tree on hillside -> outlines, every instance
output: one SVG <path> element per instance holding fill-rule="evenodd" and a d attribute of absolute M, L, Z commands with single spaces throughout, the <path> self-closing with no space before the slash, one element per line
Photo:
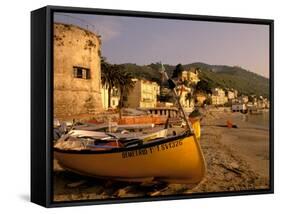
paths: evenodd
<path fill-rule="evenodd" d="M 173 78 L 179 78 L 182 72 L 183 70 L 184 72 L 184 69 L 182 65 L 183 64 L 177 64 L 173 72 L 172 77 Z"/>
<path fill-rule="evenodd" d="M 159 71 L 160 67 L 161 69 L 161 64 L 158 62 L 154 63 L 152 63 L 147 66 L 151 67 L 153 70 L 158 71 Z"/>
<path fill-rule="evenodd" d="M 211 88 L 212 88 L 210 83 L 209 82 L 204 80 L 200 80 L 197 84 L 195 88 L 196 91 L 205 92 L 203 93 L 210 94 L 211 92 Z"/>

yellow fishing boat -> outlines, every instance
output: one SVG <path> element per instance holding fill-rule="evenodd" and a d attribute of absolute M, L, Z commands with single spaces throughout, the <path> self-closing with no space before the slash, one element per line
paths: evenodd
<path fill-rule="evenodd" d="M 74 150 L 70 149 L 66 150 L 55 147 L 54 152 L 55 157 L 61 166 L 71 171 L 84 175 L 123 181 L 139 182 L 156 180 L 173 183 L 180 183 L 192 185 L 198 184 L 204 176 L 205 172 L 205 162 L 199 143 L 198 143 L 194 134 L 189 135 L 185 133 L 183 134 L 152 140 L 145 144 L 135 146 L 127 148 L 115 148 L 104 150 L 96 150 L 90 149 Z"/>
<path fill-rule="evenodd" d="M 118 135 L 115 139 L 109 138 L 95 139 L 97 134 L 93 133 L 85 139 L 80 135 L 80 139 L 72 138 L 68 136 L 64 136 L 59 140 L 59 144 L 54 146 L 54 154 L 60 165 L 66 169 L 84 175 L 123 181 L 140 182 L 157 180 L 166 182 L 187 184 L 193 186 L 199 183 L 204 177 L 206 168 L 204 158 L 199 144 L 196 138 L 190 122 L 187 118 L 186 114 L 181 105 L 175 89 L 176 85 L 173 80 L 169 79 L 167 73 L 163 70 L 164 77 L 168 80 L 169 86 L 175 96 L 178 107 L 186 124 L 186 131 L 180 134 L 175 134 L 168 136 L 164 133 L 164 137 L 153 134 L 148 137 L 132 139 L 128 139 L 122 140 Z M 65 149 L 58 145 L 65 145 Z"/>

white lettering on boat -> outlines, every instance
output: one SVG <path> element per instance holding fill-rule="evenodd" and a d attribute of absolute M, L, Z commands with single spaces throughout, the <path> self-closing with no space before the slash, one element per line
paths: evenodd
<path fill-rule="evenodd" d="M 122 158 L 131 158 L 141 156 L 148 155 L 152 154 L 156 152 L 161 152 L 166 151 L 170 149 L 174 149 L 175 148 L 183 145 L 182 141 L 180 140 L 176 140 L 178 141 L 174 141 L 160 145 L 154 146 L 152 147 L 135 150 L 122 152 Z"/>

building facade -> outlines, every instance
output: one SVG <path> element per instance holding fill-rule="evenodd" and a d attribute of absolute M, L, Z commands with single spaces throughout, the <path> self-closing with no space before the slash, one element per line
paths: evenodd
<path fill-rule="evenodd" d="M 225 95 L 225 91 L 223 89 L 219 88 L 215 88 L 213 89 L 212 90 L 212 95 L 211 97 L 213 106 L 214 105 L 223 105 L 228 102 L 228 98 Z"/>
<path fill-rule="evenodd" d="M 182 85 L 177 87 L 177 93 L 180 99 L 180 102 L 182 106 L 185 110 L 187 110 L 194 107 L 194 100 L 192 96 L 192 91 L 190 87 L 186 87 L 185 85 Z"/>
<path fill-rule="evenodd" d="M 191 68 L 190 70 L 186 71 L 182 71 L 182 73 L 181 78 L 183 82 L 186 81 L 190 82 L 191 83 L 196 84 L 200 81 L 199 76 L 199 70 L 195 68 Z"/>
<path fill-rule="evenodd" d="M 207 96 L 205 94 L 201 93 L 197 93 L 195 97 L 196 97 L 197 104 L 199 105 L 203 105 L 205 101 L 207 98 Z"/>
<path fill-rule="evenodd" d="M 233 91 L 229 90 L 227 92 L 227 98 L 230 100 L 237 98 L 235 97 L 235 93 Z"/>
<path fill-rule="evenodd" d="M 105 109 L 106 110 L 110 108 L 115 109 L 118 107 L 120 99 L 120 95 L 117 89 L 115 88 L 114 87 L 111 91 L 110 103 L 110 107 L 109 108 L 108 101 L 108 89 L 104 88 L 106 87 L 101 87 L 101 91 L 102 103 L 103 109 Z"/>
<path fill-rule="evenodd" d="M 157 103 L 157 97 L 160 93 L 160 89 L 159 85 L 155 82 L 147 81 L 148 80 L 132 79 L 135 83 L 134 87 L 129 93 L 126 100 L 125 101 L 125 106 L 126 106 L 130 108 L 152 108 L 156 107 Z"/>
<path fill-rule="evenodd" d="M 242 103 L 247 103 L 249 100 L 248 96 L 244 95 L 243 95 L 239 98 Z"/>
<path fill-rule="evenodd" d="M 53 27 L 54 31 L 53 37 L 54 47 L 54 117 L 58 118 L 71 117 L 75 118 L 75 116 L 83 114 L 93 114 L 102 110 L 101 93 L 101 81 L 100 58 L 100 51 L 101 41 L 97 35 L 89 31 L 73 25 L 55 23 Z"/>

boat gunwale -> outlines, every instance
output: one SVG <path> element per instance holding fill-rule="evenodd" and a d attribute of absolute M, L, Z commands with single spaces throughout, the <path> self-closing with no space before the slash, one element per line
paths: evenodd
<path fill-rule="evenodd" d="M 182 139 L 184 138 L 194 136 L 192 137 L 196 138 L 195 135 L 194 133 L 184 133 L 179 135 L 163 138 L 165 139 L 157 139 L 153 140 L 149 143 L 134 147 L 124 148 L 115 148 L 108 150 L 92 150 L 88 149 L 78 150 L 69 149 L 67 150 L 54 147 L 53 150 L 55 152 L 71 154 L 106 154 L 123 152 L 128 151 L 138 150 L 146 148 L 148 148 L 159 145 L 176 140 Z M 195 140 L 196 144 L 197 142 L 195 138 Z"/>

